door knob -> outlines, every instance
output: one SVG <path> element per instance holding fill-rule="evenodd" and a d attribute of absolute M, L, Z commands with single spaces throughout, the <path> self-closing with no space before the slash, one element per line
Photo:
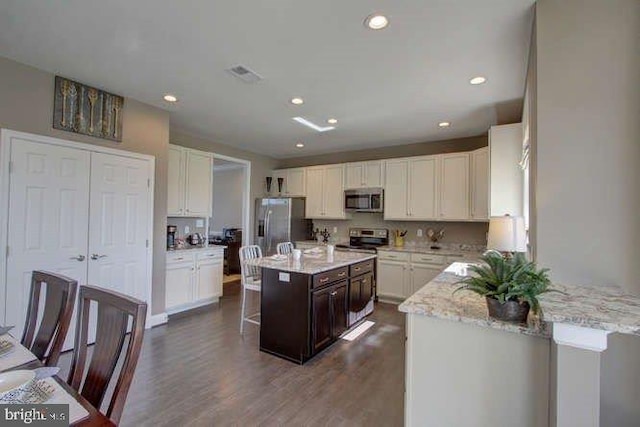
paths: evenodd
<path fill-rule="evenodd" d="M 80 262 L 84 261 L 85 260 L 85 256 L 83 255 L 79 255 L 75 257 L 71 257 L 70 259 L 72 260 L 76 260 Z"/>
<path fill-rule="evenodd" d="M 91 257 L 92 260 L 98 260 L 98 259 L 107 257 L 107 255 L 92 254 Z"/>

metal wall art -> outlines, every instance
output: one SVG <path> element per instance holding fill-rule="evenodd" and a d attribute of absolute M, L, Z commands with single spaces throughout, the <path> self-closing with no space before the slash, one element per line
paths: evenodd
<path fill-rule="evenodd" d="M 56 75 L 55 82 L 53 128 L 121 142 L 122 138 L 122 123 L 124 98 L 95 88 L 72 81 Z"/>

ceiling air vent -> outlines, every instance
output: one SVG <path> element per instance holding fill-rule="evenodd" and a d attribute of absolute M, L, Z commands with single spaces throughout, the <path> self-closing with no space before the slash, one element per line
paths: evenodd
<path fill-rule="evenodd" d="M 233 75 L 246 83 L 254 83 L 262 80 L 262 77 L 253 71 L 242 65 L 238 65 L 226 70 Z"/>

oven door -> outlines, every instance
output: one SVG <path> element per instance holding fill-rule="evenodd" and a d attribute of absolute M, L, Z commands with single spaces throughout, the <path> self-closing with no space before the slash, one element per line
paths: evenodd
<path fill-rule="evenodd" d="M 345 198 L 344 207 L 346 211 L 371 210 L 371 195 L 367 193 L 358 192 L 357 190 L 346 190 L 345 193 Z"/>

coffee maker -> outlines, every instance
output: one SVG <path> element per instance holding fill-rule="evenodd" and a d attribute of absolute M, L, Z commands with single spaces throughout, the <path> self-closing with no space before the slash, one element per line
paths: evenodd
<path fill-rule="evenodd" d="M 167 249 L 171 250 L 176 248 L 176 241 L 175 243 L 176 238 L 177 226 L 172 225 L 168 225 L 167 228 Z"/>

